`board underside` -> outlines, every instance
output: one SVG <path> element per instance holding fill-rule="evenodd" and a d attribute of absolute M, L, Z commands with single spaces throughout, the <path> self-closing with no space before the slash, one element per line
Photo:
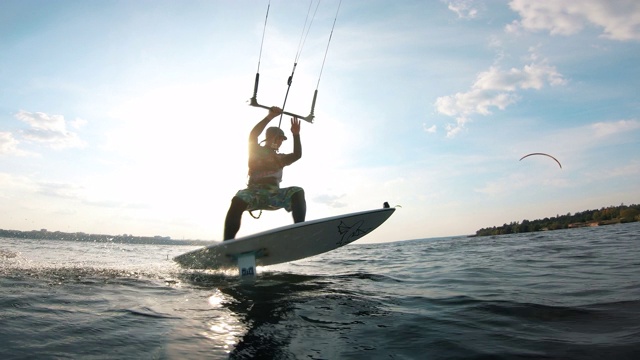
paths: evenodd
<path fill-rule="evenodd" d="M 385 208 L 353 213 L 289 225 L 240 238 L 223 242 L 199 249 L 178 256 L 173 259 L 184 268 L 197 269 L 229 269 L 238 267 L 238 257 L 244 254 L 255 254 L 255 261 L 257 266 L 267 266 L 297 260 L 327 252 L 348 244 L 361 238 L 375 229 L 387 220 L 396 208 Z"/>

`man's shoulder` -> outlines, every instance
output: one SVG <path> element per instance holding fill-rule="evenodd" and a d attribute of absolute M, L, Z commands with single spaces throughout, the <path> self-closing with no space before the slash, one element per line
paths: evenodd
<path fill-rule="evenodd" d="M 255 139 L 249 139 L 248 144 L 249 148 L 263 148 L 258 141 L 257 138 Z"/>

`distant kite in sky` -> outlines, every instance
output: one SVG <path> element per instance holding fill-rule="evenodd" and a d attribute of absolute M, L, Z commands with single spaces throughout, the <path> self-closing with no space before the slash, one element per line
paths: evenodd
<path fill-rule="evenodd" d="M 548 154 L 544 153 L 531 153 L 526 155 L 521 158 L 520 157 L 520 161 L 530 156 L 535 155 L 541 155 L 546 156 L 556 161 L 556 162 L 562 169 L 562 166 L 560 162 L 554 157 Z"/>

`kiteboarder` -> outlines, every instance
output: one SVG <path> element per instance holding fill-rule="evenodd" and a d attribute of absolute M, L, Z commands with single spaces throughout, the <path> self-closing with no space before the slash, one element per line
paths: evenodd
<path fill-rule="evenodd" d="M 265 134 L 266 139 L 259 143 L 258 138 L 270 121 L 283 113 L 281 108 L 274 106 L 269 109 L 268 115 L 254 126 L 249 135 L 248 143 L 249 147 L 248 165 L 249 169 L 248 174 L 249 178 L 247 188 L 238 191 L 233 198 L 225 219 L 224 240 L 233 240 L 240 228 L 243 211 L 264 210 L 275 210 L 283 208 L 288 212 L 292 212 L 293 221 L 296 223 L 305 221 L 306 209 L 306 202 L 303 188 L 295 186 L 283 188 L 279 187 L 282 177 L 284 167 L 289 165 L 301 158 L 302 154 L 300 135 L 300 120 L 296 117 L 291 117 L 291 131 L 293 138 L 293 153 L 281 154 L 278 151 L 283 141 L 288 139 L 279 127 L 268 127 Z M 260 145 L 263 141 L 265 145 Z"/>

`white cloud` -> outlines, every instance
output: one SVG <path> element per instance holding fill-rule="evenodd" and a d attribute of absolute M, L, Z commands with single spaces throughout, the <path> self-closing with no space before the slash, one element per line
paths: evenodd
<path fill-rule="evenodd" d="M 435 103 L 436 109 L 439 113 L 456 118 L 456 125 L 451 124 L 447 125 L 447 136 L 452 137 L 459 133 L 466 123 L 470 120 L 470 116 L 476 114 L 487 115 L 491 114 L 491 108 L 503 110 L 509 105 L 515 103 L 518 99 L 517 91 L 524 89 L 541 89 L 547 84 L 552 86 L 564 84 L 565 80 L 561 74 L 556 71 L 555 67 L 548 65 L 544 61 L 527 65 L 520 69 L 512 68 L 508 70 L 502 70 L 498 67 L 493 66 L 487 71 L 480 73 L 469 91 L 447 96 L 439 97 Z"/>
<path fill-rule="evenodd" d="M 22 197 L 26 193 L 31 193 L 34 191 L 35 187 L 32 181 L 27 177 L 18 176 L 8 173 L 0 172 L 0 198 L 9 199 L 18 197 Z M 6 201 L 1 201 L 0 205 L 10 203 Z"/>
<path fill-rule="evenodd" d="M 50 115 L 40 112 L 33 113 L 22 110 L 16 114 L 16 118 L 28 124 L 30 128 L 21 132 L 23 138 L 30 141 L 48 144 L 51 148 L 58 149 L 74 147 L 80 147 L 84 146 L 84 142 L 80 139 L 76 133 L 67 131 L 65 119 L 62 115 Z M 74 127 L 81 126 L 84 120 L 76 120 L 73 124 Z"/>
<path fill-rule="evenodd" d="M 69 123 L 72 127 L 76 129 L 80 129 L 81 128 L 87 124 L 87 121 L 83 119 L 79 118 L 77 118 L 74 120 L 69 122 Z"/>
<path fill-rule="evenodd" d="M 459 18 L 468 19 L 472 19 L 478 16 L 479 11 L 476 6 L 476 2 L 472 0 L 452 0 L 447 2 L 448 4 L 448 9 L 456 13 Z"/>
<path fill-rule="evenodd" d="M 8 132 L 0 132 L 0 155 L 18 155 L 22 153 L 17 147 L 19 141 L 14 138 L 12 133 Z"/>
<path fill-rule="evenodd" d="M 428 128 L 426 124 L 423 124 L 423 128 L 425 132 L 430 133 L 435 133 L 437 130 L 437 126 L 435 125 L 433 125 L 429 127 Z"/>
<path fill-rule="evenodd" d="M 478 187 L 474 188 L 474 191 L 492 197 L 508 197 L 524 189 L 533 188 L 545 188 L 549 189 L 558 188 L 571 188 L 572 182 L 562 172 L 556 165 L 554 171 L 550 172 L 543 171 L 521 172 L 494 179 Z"/>
<path fill-rule="evenodd" d="M 603 29 L 603 37 L 618 41 L 640 40 L 640 2 L 636 0 L 589 0 L 573 1 L 539 0 L 534 1 L 526 0 L 514 0 L 509 3 L 510 8 L 521 16 L 521 20 L 515 21 L 506 27 L 507 32 L 516 32 L 522 29 L 529 31 L 538 31 L 547 30 L 553 35 L 570 35 L 580 32 L 585 26 L 593 25 Z"/>
<path fill-rule="evenodd" d="M 79 192 L 83 189 L 79 186 L 75 185 L 66 183 L 61 183 L 43 182 L 38 184 L 40 188 L 39 188 L 38 192 L 43 195 L 68 199 L 76 200 L 80 198 Z"/>
<path fill-rule="evenodd" d="M 547 143 L 560 145 L 553 149 L 559 151 L 562 149 L 572 149 L 572 152 L 580 153 L 589 149 L 595 149 L 604 146 L 611 146 L 628 142 L 630 138 L 633 138 L 640 129 L 640 120 L 620 120 L 594 123 L 553 131 L 545 141 Z"/>
<path fill-rule="evenodd" d="M 613 122 L 600 122 L 590 125 L 590 127 L 596 137 L 603 137 L 612 135 L 620 133 L 624 133 L 629 132 L 640 129 L 640 121 L 634 120 L 620 120 Z"/>
<path fill-rule="evenodd" d="M 340 200 L 345 198 L 345 194 L 339 195 L 322 194 L 313 198 L 313 201 L 322 204 L 326 205 L 332 208 L 342 208 L 347 206 L 347 204 L 342 200 Z"/>
<path fill-rule="evenodd" d="M 567 156 L 575 156 L 578 154 L 584 154 L 590 151 L 599 151 L 595 149 L 606 147 L 608 148 L 620 144 L 626 144 L 638 137 L 636 132 L 640 131 L 640 120 L 618 120 L 612 121 L 592 123 L 564 129 L 555 130 L 542 140 L 538 139 L 530 143 L 526 142 L 521 142 L 522 148 L 534 148 L 536 143 L 542 143 L 549 144 L 549 148 L 544 152 Z M 563 164 L 563 168 L 566 162 L 559 158 Z"/>

